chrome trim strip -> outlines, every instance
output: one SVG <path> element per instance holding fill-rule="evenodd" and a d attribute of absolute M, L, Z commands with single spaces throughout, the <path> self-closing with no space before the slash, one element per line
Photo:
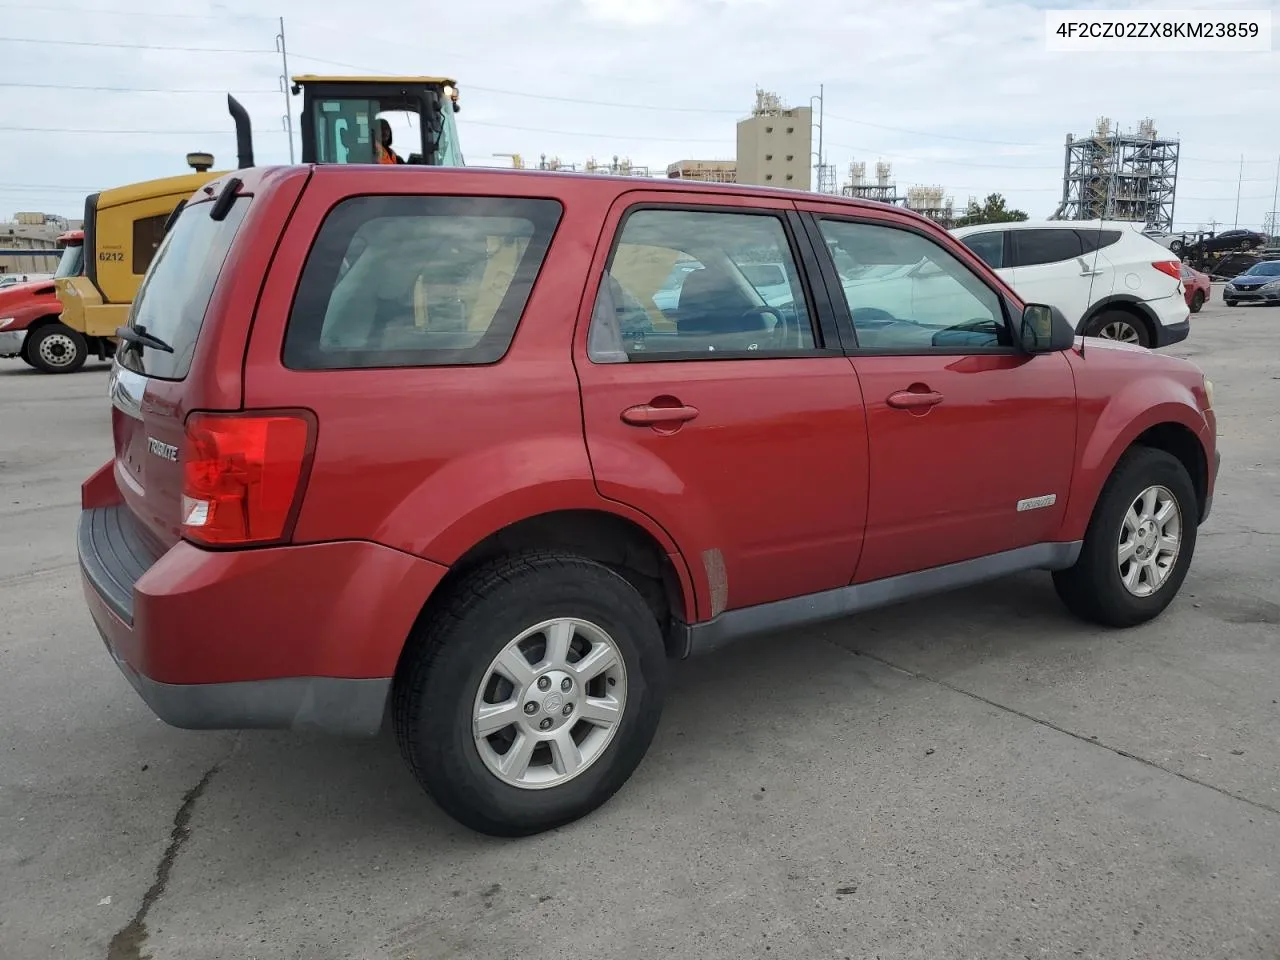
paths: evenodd
<path fill-rule="evenodd" d="M 143 420 L 142 411 L 142 402 L 149 378 L 122 367 L 116 362 L 112 366 L 108 387 L 108 393 L 112 403 L 115 408 L 139 421 Z"/>

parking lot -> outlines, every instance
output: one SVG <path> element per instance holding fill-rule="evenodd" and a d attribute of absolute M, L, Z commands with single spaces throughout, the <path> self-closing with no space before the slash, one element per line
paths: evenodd
<path fill-rule="evenodd" d="M 1122 633 L 1091 628 L 1066 617 L 1046 575 L 1024 575 L 930 601 L 734 647 L 711 658 L 679 664 L 664 720 L 647 760 L 614 800 L 583 822 L 527 840 L 501 841 L 470 834 L 437 811 L 403 768 L 392 739 L 349 741 L 280 733 L 192 733 L 156 721 L 110 661 L 83 605 L 74 547 L 80 482 L 111 455 L 105 365 L 66 376 L 39 375 L 15 360 L 0 364 L 0 959 L 199 960 L 206 958 L 485 958 L 912 958 L 1272 958 L 1280 956 L 1280 380 L 1280 308 L 1224 308 L 1219 287 L 1174 354 L 1194 358 L 1215 382 L 1223 459 L 1215 506 L 1180 598 L 1155 623 Z"/>

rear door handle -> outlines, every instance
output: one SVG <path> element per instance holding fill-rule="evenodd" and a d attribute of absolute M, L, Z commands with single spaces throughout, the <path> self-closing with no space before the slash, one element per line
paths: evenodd
<path fill-rule="evenodd" d="M 657 424 L 682 423 L 694 419 L 700 411 L 689 405 L 665 406 L 658 406 L 651 404 L 641 404 L 624 409 L 620 416 L 624 423 L 637 426 L 649 426 Z"/>
<path fill-rule="evenodd" d="M 901 409 L 913 409 L 930 407 L 942 402 L 943 395 L 935 391 L 923 392 L 916 392 L 904 390 L 891 394 L 886 401 L 889 406 Z"/>

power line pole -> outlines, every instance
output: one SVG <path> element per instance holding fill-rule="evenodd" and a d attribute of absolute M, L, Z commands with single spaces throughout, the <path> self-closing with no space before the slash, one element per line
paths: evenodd
<path fill-rule="evenodd" d="M 825 180 L 825 160 L 823 152 L 823 128 L 824 106 L 824 84 L 820 84 L 820 94 L 810 97 L 811 117 L 815 100 L 818 104 L 818 119 L 816 125 L 818 132 L 818 148 L 816 153 L 817 161 L 815 170 L 816 179 L 812 189 L 816 192 L 823 192 Z"/>
<path fill-rule="evenodd" d="M 1280 223 L 1278 219 L 1277 203 L 1280 198 L 1280 158 L 1278 156 L 1275 183 L 1273 190 L 1273 201 L 1270 212 L 1271 225 L 1270 230 L 1273 235 L 1280 234 Z"/>
<path fill-rule="evenodd" d="M 1239 212 L 1241 197 L 1241 190 L 1243 179 L 1243 171 L 1244 157 L 1242 153 L 1241 159 L 1239 176 L 1238 180 L 1237 197 L 1235 216 L 1235 221 L 1232 229 L 1238 228 L 1239 218 Z"/>
<path fill-rule="evenodd" d="M 287 61 L 287 50 L 285 38 L 285 29 L 282 15 L 279 19 L 279 32 L 276 38 L 276 44 L 282 58 L 282 74 L 280 78 L 280 86 L 285 99 L 286 107 L 286 113 L 283 118 L 288 139 L 290 164 L 292 165 L 295 161 L 291 109 L 291 102 L 289 88 L 290 79 Z"/>

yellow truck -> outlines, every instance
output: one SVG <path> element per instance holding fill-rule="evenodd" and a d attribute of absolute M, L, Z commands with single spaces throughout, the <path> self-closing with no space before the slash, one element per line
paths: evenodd
<path fill-rule="evenodd" d="M 126 324 L 134 297 L 174 214 L 198 188 L 229 171 L 213 171 L 213 157 L 195 152 L 186 158 L 194 173 L 140 182 L 101 191 L 86 198 L 84 218 L 84 270 L 80 275 L 56 278 L 61 340 L 69 344 L 64 362 L 46 372 L 71 372 L 80 368 L 92 354 L 103 360 L 114 355 L 116 329 Z M 303 96 L 300 124 L 302 163 L 391 164 L 463 166 L 454 116 L 459 110 L 457 82 L 443 77 L 342 77 L 305 75 L 292 78 L 292 92 Z M 239 169 L 255 165 L 249 115 L 235 98 L 228 95 L 228 109 L 235 123 Z M 402 158 L 387 132 L 398 119 L 415 137 Z"/>

